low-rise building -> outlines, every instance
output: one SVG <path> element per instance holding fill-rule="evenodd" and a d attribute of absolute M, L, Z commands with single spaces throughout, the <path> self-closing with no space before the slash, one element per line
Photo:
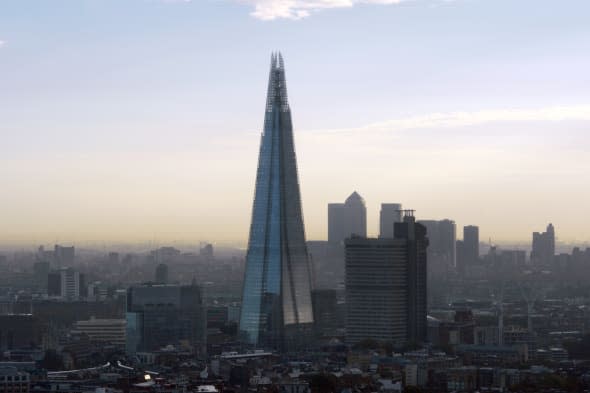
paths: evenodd
<path fill-rule="evenodd" d="M 126 341 L 126 319 L 101 319 L 91 318 L 90 320 L 82 321 L 77 321 L 74 326 L 73 330 L 80 333 L 85 333 L 90 338 L 91 342 L 106 345 L 112 345 L 124 349 Z"/>

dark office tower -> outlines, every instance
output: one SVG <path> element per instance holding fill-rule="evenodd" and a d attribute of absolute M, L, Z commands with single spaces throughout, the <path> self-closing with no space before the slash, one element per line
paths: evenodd
<path fill-rule="evenodd" d="M 127 353 L 132 356 L 139 351 L 156 351 L 168 345 L 181 346 L 183 342 L 188 342 L 196 352 L 203 351 L 206 339 L 206 313 L 200 288 L 195 285 L 182 286 L 178 285 L 147 285 L 133 286 L 127 290 L 126 321 L 126 345 Z"/>
<path fill-rule="evenodd" d="M 336 289 L 313 289 L 312 295 L 314 318 L 316 333 L 320 336 L 325 335 L 327 336 L 336 334 L 336 330 L 338 327 L 338 316 L 337 293 Z"/>
<path fill-rule="evenodd" d="M 550 223 L 547 227 L 546 232 L 539 233 L 534 231 L 533 236 L 531 258 L 531 262 L 534 264 L 540 264 L 547 265 L 553 262 L 555 254 L 555 231 L 553 225 Z"/>
<path fill-rule="evenodd" d="M 263 133 L 261 142 L 255 192 L 246 263 L 240 321 L 240 334 L 245 343 L 258 347 L 286 350 L 299 346 L 313 327 L 313 317 L 311 295 L 311 271 L 305 239 L 290 108 L 288 103 L 284 67 L 282 55 L 272 55 Z"/>
<path fill-rule="evenodd" d="M 394 236 L 395 240 L 405 242 L 406 255 L 408 268 L 408 343 L 421 343 L 427 341 L 427 266 L 429 241 L 426 227 L 414 221 L 413 211 L 409 210 L 401 223 L 396 223 L 394 227 Z"/>
<path fill-rule="evenodd" d="M 457 264 L 457 270 L 461 273 L 465 273 L 466 267 L 477 263 L 479 259 L 479 228 L 476 226 L 464 226 L 463 231 L 463 241 L 456 241 L 457 247 L 457 258 L 456 256 Z"/>
<path fill-rule="evenodd" d="M 55 259 L 58 267 L 71 267 L 74 265 L 75 257 L 75 247 L 65 247 L 58 245 L 54 245 L 54 251 Z"/>
<path fill-rule="evenodd" d="M 333 244 L 337 243 L 339 244 L 352 235 L 356 235 L 362 237 L 367 237 L 366 208 L 364 199 L 355 191 L 346 199 L 345 203 L 330 203 L 328 206 L 328 241 Z"/>
<path fill-rule="evenodd" d="M 464 226 L 463 231 L 464 250 L 466 259 L 470 264 L 476 263 L 479 258 L 479 227 L 470 225 L 468 226 Z"/>
<path fill-rule="evenodd" d="M 61 273 L 58 271 L 50 271 L 47 276 L 47 292 L 48 296 L 52 297 L 55 296 L 61 296 Z"/>
<path fill-rule="evenodd" d="M 168 267 L 167 265 L 162 263 L 157 266 L 155 272 L 155 282 L 159 284 L 164 284 L 168 283 L 168 279 L 169 275 L 168 271 Z"/>
<path fill-rule="evenodd" d="M 382 203 L 380 213 L 380 238 L 394 238 L 394 223 L 402 222 L 401 211 L 402 205 L 395 203 Z"/>
<path fill-rule="evenodd" d="M 411 343 L 420 343 L 426 341 L 427 330 L 426 297 L 427 293 L 426 282 L 427 254 L 428 241 L 425 226 L 416 223 L 410 212 L 402 222 L 395 224 L 394 238 L 372 239 L 353 237 L 345 241 L 346 255 L 345 285 L 347 314 L 346 319 L 346 339 L 349 344 L 354 344 L 366 339 L 371 339 L 391 343 L 398 347 Z"/>

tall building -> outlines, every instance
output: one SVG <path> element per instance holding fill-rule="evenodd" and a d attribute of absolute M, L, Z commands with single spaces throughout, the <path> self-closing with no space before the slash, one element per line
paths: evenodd
<path fill-rule="evenodd" d="M 241 338 L 244 342 L 253 346 L 283 350 L 303 343 L 304 338 L 313 327 L 313 318 L 311 294 L 311 269 L 305 239 L 290 108 L 288 104 L 284 65 L 282 55 L 272 55 L 263 133 L 261 141 L 255 193 L 246 262 L 239 330 Z"/>
<path fill-rule="evenodd" d="M 66 300 L 78 300 L 86 295 L 86 287 L 85 276 L 72 268 L 63 268 L 59 270 L 49 272 L 47 276 L 47 292 L 49 296 L 56 296 Z"/>
<path fill-rule="evenodd" d="M 74 246 L 68 247 L 58 245 L 54 245 L 54 256 L 58 267 L 73 267 L 75 260 L 75 250 Z"/>
<path fill-rule="evenodd" d="M 338 321 L 337 291 L 334 289 L 315 289 L 312 294 L 314 318 L 316 333 L 319 335 L 332 335 L 336 334 L 336 331 L 339 326 Z"/>
<path fill-rule="evenodd" d="M 328 241 L 331 243 L 342 243 L 345 239 L 355 235 L 362 237 L 367 237 L 367 229 L 366 208 L 364 199 L 355 191 L 342 203 L 330 203 L 328 206 Z"/>
<path fill-rule="evenodd" d="M 547 227 L 546 232 L 534 232 L 533 234 L 531 258 L 531 262 L 535 264 L 542 264 L 546 265 L 552 263 L 555 255 L 555 233 L 554 226 L 550 223 Z"/>
<path fill-rule="evenodd" d="M 456 241 L 456 258 L 457 270 L 462 273 L 465 273 L 466 266 L 470 266 L 478 262 L 479 258 L 479 227 L 470 225 L 463 227 L 463 241 Z"/>
<path fill-rule="evenodd" d="M 402 221 L 402 217 L 401 213 L 402 205 L 397 203 L 382 203 L 380 213 L 380 231 L 379 238 L 394 238 L 394 224 Z"/>
<path fill-rule="evenodd" d="M 203 350 L 206 338 L 205 333 L 206 316 L 200 287 L 193 285 L 158 285 L 146 284 L 144 285 L 130 287 L 127 292 L 126 327 L 126 346 L 128 354 L 133 355 L 138 351 L 154 351 L 170 345 L 178 346 L 185 342 L 189 343 L 196 352 Z"/>
<path fill-rule="evenodd" d="M 420 220 L 419 223 L 425 226 L 428 232 L 429 244 L 428 251 L 429 269 L 429 273 L 434 274 L 443 273 L 456 268 L 456 225 L 454 221 L 447 219 L 442 220 Z"/>
<path fill-rule="evenodd" d="M 354 344 L 366 339 L 370 339 L 392 343 L 396 346 L 402 346 L 409 343 L 419 343 L 427 340 L 427 282 L 426 278 L 428 238 L 426 236 L 426 229 L 423 225 L 416 223 L 412 215 L 406 215 L 402 223 L 395 223 L 394 238 L 372 239 L 353 237 L 345 241 L 346 255 L 346 267 L 345 284 L 347 315 L 346 320 L 346 339 L 349 344 Z"/>
<path fill-rule="evenodd" d="M 156 267 L 155 274 L 155 282 L 159 284 L 166 284 L 168 283 L 169 273 L 168 265 L 163 263 L 161 263 Z"/>
<path fill-rule="evenodd" d="M 475 263 L 479 258 L 479 227 L 471 225 L 463 227 L 463 233 L 464 249 L 466 258 L 469 263 Z"/>
<path fill-rule="evenodd" d="M 200 247 L 200 256 L 205 259 L 205 260 L 210 261 L 214 259 L 214 252 L 213 245 L 208 243 Z"/>

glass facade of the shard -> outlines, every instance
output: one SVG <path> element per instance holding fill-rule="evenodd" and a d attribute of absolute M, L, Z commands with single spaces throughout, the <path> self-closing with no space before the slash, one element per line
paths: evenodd
<path fill-rule="evenodd" d="M 311 270 L 305 240 L 290 108 L 288 104 L 283 60 L 280 54 L 272 56 L 264 125 L 260 148 L 255 192 L 247 255 L 240 321 L 240 332 L 244 341 L 256 347 L 282 350 L 299 341 L 313 320 L 311 296 Z"/>

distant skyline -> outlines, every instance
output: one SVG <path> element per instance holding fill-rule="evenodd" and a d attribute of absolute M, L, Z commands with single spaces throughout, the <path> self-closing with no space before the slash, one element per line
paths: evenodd
<path fill-rule="evenodd" d="M 416 210 L 417 219 L 454 219 L 458 226 L 479 225 L 481 241 L 530 242 L 532 231 L 542 231 L 552 221 L 559 241 L 590 242 L 590 183 L 590 33 L 588 1 L 436 0 L 61 0 L 56 2 L 5 0 L 0 5 L 0 244 L 71 242 L 196 242 L 206 240 L 223 244 L 247 244 L 270 55 L 274 49 L 283 52 L 292 113 L 307 240 L 327 239 L 327 203 L 341 202 L 355 190 L 366 200 L 369 235 L 378 236 L 380 203 L 397 203 Z"/>

